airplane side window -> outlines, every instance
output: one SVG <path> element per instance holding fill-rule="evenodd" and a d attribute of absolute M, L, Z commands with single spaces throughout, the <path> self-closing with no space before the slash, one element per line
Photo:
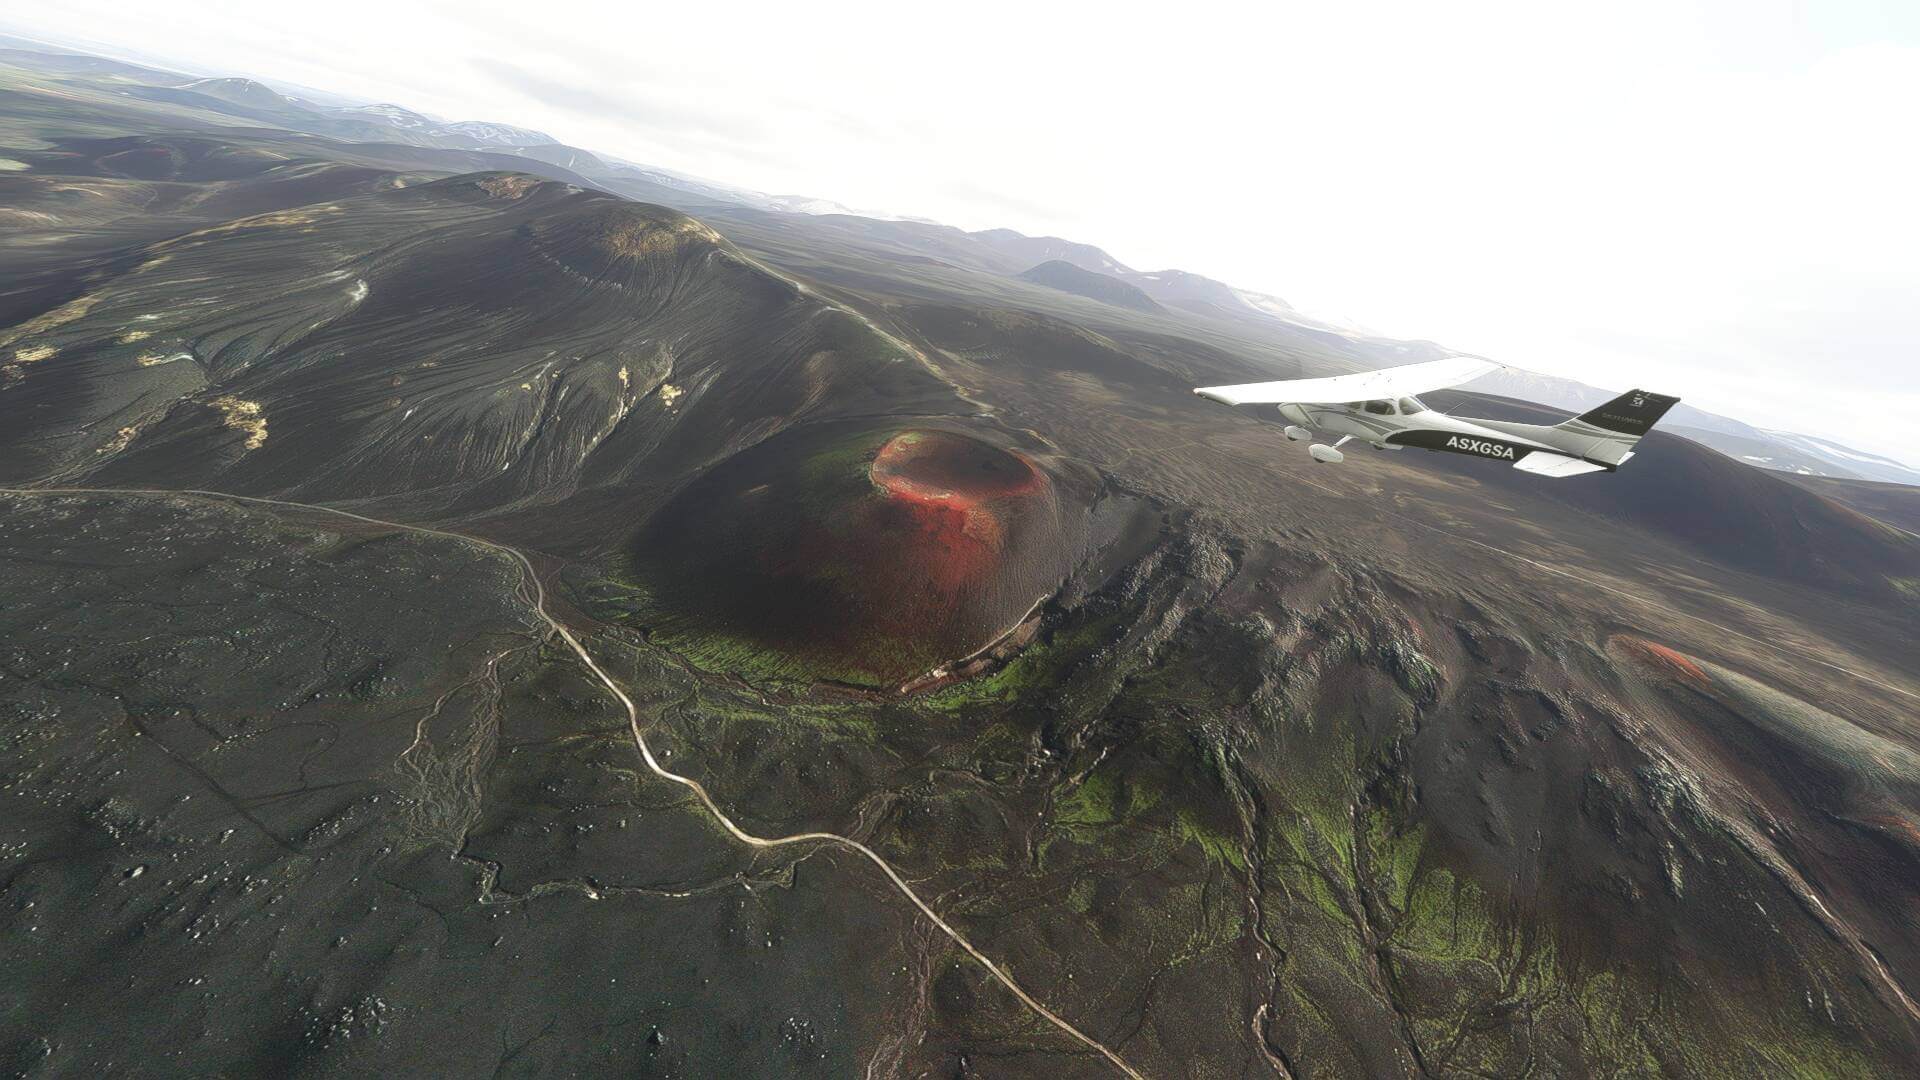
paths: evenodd
<path fill-rule="evenodd" d="M 1378 415 L 1394 415 L 1394 405 L 1389 401 L 1377 400 L 1366 402 L 1363 407 L 1366 412 Z"/>

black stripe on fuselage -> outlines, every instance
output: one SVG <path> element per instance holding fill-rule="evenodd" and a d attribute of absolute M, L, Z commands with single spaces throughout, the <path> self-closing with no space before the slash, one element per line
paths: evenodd
<path fill-rule="evenodd" d="M 1385 438 L 1387 443 L 1514 463 L 1543 448 L 1518 442 L 1430 429 L 1416 429 L 1398 432 Z M 1616 466 L 1556 450 L 1546 450 L 1546 452 L 1586 461 L 1612 471 Z"/>

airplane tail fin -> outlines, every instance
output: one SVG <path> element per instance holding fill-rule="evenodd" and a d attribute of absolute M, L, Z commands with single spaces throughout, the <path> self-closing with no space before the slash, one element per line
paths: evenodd
<path fill-rule="evenodd" d="M 1611 432 L 1638 438 L 1645 435 L 1680 399 L 1676 397 L 1637 390 L 1632 390 L 1560 426 L 1565 428 L 1575 423 L 1582 423 Z"/>
<path fill-rule="evenodd" d="M 1678 402 L 1680 398 L 1635 389 L 1628 392 L 1573 419 L 1556 426 L 1553 430 L 1578 443 L 1570 446 L 1584 457 L 1617 465 L 1630 457 L 1637 442 Z"/>

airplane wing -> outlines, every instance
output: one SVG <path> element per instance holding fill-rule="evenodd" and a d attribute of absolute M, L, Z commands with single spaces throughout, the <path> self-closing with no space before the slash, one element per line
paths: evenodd
<path fill-rule="evenodd" d="M 1502 364 L 1470 357 L 1453 357 L 1434 361 L 1332 377 L 1196 388 L 1195 394 L 1229 405 L 1295 403 L 1306 404 L 1344 404 L 1369 400 L 1397 398 L 1453 387 L 1498 370 Z"/>

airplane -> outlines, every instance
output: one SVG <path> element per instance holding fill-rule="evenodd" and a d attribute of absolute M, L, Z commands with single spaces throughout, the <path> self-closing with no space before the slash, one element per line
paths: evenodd
<path fill-rule="evenodd" d="M 1274 404 L 1287 423 L 1286 438 L 1298 442 L 1320 431 L 1340 436 L 1333 444 L 1313 442 L 1308 451 L 1314 461 L 1337 464 L 1345 459 L 1339 447 L 1355 438 L 1387 451 L 1412 447 L 1510 462 L 1522 471 L 1556 479 L 1616 469 L 1633 456 L 1633 447 L 1679 399 L 1636 389 L 1561 424 L 1550 426 L 1454 417 L 1426 407 L 1415 395 L 1457 386 L 1497 370 L 1504 365 L 1471 357 L 1450 358 L 1342 376 L 1196 388 L 1195 394 L 1227 405 Z"/>

